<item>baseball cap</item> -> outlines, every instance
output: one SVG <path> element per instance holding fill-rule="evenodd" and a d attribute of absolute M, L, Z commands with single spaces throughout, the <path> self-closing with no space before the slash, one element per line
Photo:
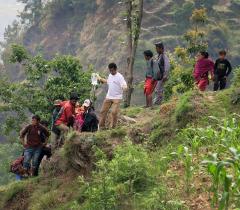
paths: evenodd
<path fill-rule="evenodd" d="M 90 107 L 91 103 L 92 102 L 88 99 L 86 99 L 83 104 L 84 107 Z"/>

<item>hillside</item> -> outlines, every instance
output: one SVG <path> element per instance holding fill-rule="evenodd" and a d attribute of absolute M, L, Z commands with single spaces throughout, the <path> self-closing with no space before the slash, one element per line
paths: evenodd
<path fill-rule="evenodd" d="M 99 71 L 101 75 L 107 74 L 106 65 L 111 61 L 115 61 L 119 66 L 120 73 L 124 71 L 126 63 L 126 40 L 125 15 L 123 2 L 116 0 L 34 0 L 19 0 L 27 4 L 20 18 L 21 23 L 16 22 L 6 29 L 3 56 L 4 66 L 0 65 L 0 122 L 0 134 L 5 136 L 6 140 L 0 143 L 0 210 L 160 210 L 208 210 L 213 209 L 240 210 L 240 148 L 239 144 L 240 134 L 240 68 L 236 67 L 239 63 L 240 23 L 240 0 L 214 0 L 210 1 L 198 0 L 145 0 L 142 28 L 135 64 L 134 89 L 132 104 L 128 109 L 122 109 L 117 129 L 101 130 L 95 133 L 85 133 L 69 132 L 64 146 L 54 154 L 50 160 L 44 160 L 41 166 L 40 176 L 14 183 L 14 175 L 8 172 L 9 163 L 21 154 L 22 148 L 16 133 L 24 126 L 31 114 L 39 114 L 41 118 L 50 122 L 54 99 L 68 99 L 71 92 L 76 91 L 80 96 L 80 103 L 90 96 L 90 78 L 93 70 Z M 218 50 L 224 48 L 229 50 L 228 56 L 234 66 L 233 78 L 227 78 L 229 89 L 217 92 L 200 92 L 196 89 L 192 73 L 195 60 L 185 34 L 190 29 L 204 31 L 199 43 L 204 45 L 207 40 L 210 54 L 215 58 Z M 153 49 L 155 41 L 164 41 L 171 61 L 170 75 L 165 84 L 164 103 L 151 109 L 135 105 L 143 103 L 143 85 L 145 61 L 141 52 L 146 49 Z M 190 20 L 191 15 L 196 11 L 205 13 L 205 9 L 195 10 L 204 6 L 207 10 L 208 20 L 198 28 Z M 95 109 L 99 111 L 106 86 L 99 85 Z M 11 78 L 5 77 L 4 72 Z"/>
<path fill-rule="evenodd" d="M 164 209 L 181 209 L 204 210 L 217 209 L 217 206 L 223 205 L 221 197 L 222 193 L 229 192 L 229 209 L 236 209 L 240 207 L 236 192 L 238 184 L 230 165 L 219 174 L 218 202 L 214 203 L 213 188 L 215 179 L 202 161 L 211 160 L 211 156 L 217 155 L 215 161 L 222 161 L 232 157 L 229 148 L 236 148 L 236 155 L 240 144 L 235 142 L 239 137 L 239 104 L 233 104 L 231 98 L 235 95 L 236 87 L 219 93 L 200 93 L 196 90 L 188 92 L 179 98 L 174 98 L 169 102 L 162 105 L 160 109 L 150 110 L 134 107 L 124 110 L 124 114 L 132 117 L 136 120 L 136 124 L 121 122 L 122 126 L 114 130 L 102 131 L 92 134 L 82 134 L 70 133 L 64 147 L 49 161 L 45 161 L 42 168 L 41 177 L 11 184 L 0 188 L 0 208 L 4 210 L 30 210 L 53 209 L 57 210 L 84 209 L 91 210 L 123 209 L 134 210 L 147 209 L 151 210 Z M 224 188 L 224 176 L 226 172 L 233 177 L 231 182 L 233 185 L 227 189 Z"/>
<path fill-rule="evenodd" d="M 119 65 L 122 72 L 126 64 L 125 30 L 124 11 L 124 6 L 116 0 L 97 0 L 90 3 L 80 0 L 75 2 L 62 0 L 60 1 L 50 1 L 40 12 L 40 17 L 34 22 L 26 27 L 20 34 L 15 25 L 16 32 L 14 32 L 14 27 L 6 35 L 7 41 L 6 46 L 16 41 L 22 43 L 34 54 L 43 53 L 46 58 L 50 58 L 57 53 L 64 54 L 71 54 L 77 56 L 85 67 L 92 64 L 97 71 L 104 71 L 107 64 L 111 61 L 116 61 Z M 183 0 L 174 1 L 170 0 L 153 0 L 144 2 L 144 14 L 142 28 L 141 39 L 137 55 L 137 59 L 135 67 L 136 77 L 135 82 L 142 81 L 143 67 L 142 51 L 147 48 L 153 49 L 153 43 L 160 40 L 165 43 L 167 50 L 173 51 L 176 46 L 184 46 L 183 35 L 190 26 L 190 21 L 189 19 L 194 8 L 198 8 L 202 6 L 206 7 L 209 17 L 208 22 L 208 26 L 204 28 L 207 35 L 210 53 L 215 57 L 218 50 L 224 48 L 229 50 L 231 59 L 234 64 L 239 64 L 238 60 L 239 40 L 239 23 L 240 16 L 238 11 L 240 7 L 239 2 L 235 0 L 224 0 L 205 1 L 197 0 L 195 1 Z M 22 78 L 20 74 L 8 73 L 15 79 Z M 3 57 L 7 66 L 7 60 L 8 46 Z M 7 68 L 10 73 L 13 66 Z"/>

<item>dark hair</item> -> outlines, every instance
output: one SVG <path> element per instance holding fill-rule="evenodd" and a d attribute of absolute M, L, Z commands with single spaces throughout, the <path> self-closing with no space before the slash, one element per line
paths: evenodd
<path fill-rule="evenodd" d="M 116 70 L 117 69 L 117 65 L 114 63 L 110 63 L 108 66 L 109 69 L 115 69 Z"/>
<path fill-rule="evenodd" d="M 208 58 L 209 57 L 209 53 L 205 51 L 201 51 L 199 52 L 204 58 Z"/>
<path fill-rule="evenodd" d="M 219 55 L 226 55 L 228 53 L 224 50 L 220 50 L 222 51 L 219 51 Z"/>
<path fill-rule="evenodd" d="M 164 50 L 164 44 L 161 42 L 157 42 L 159 43 L 155 43 L 155 46 Z"/>
<path fill-rule="evenodd" d="M 153 57 L 153 52 L 150 50 L 146 50 L 146 52 L 145 50 L 143 54 L 148 57 L 152 57 L 151 58 Z"/>
<path fill-rule="evenodd" d="M 77 93 L 74 92 L 70 94 L 70 100 L 79 100 L 79 97 Z"/>
<path fill-rule="evenodd" d="M 41 119 L 39 115 L 33 115 L 32 117 L 32 121 L 34 119 L 38 121 L 42 120 Z"/>
<path fill-rule="evenodd" d="M 49 123 L 45 120 L 41 120 L 40 123 L 42 125 L 46 127 L 48 127 Z"/>

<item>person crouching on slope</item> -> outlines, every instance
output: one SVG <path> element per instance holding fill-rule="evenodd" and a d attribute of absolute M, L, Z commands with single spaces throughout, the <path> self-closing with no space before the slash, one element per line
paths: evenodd
<path fill-rule="evenodd" d="M 68 132 L 70 127 L 73 127 L 75 114 L 75 106 L 77 102 L 79 99 L 78 95 L 76 93 L 72 93 L 70 97 L 70 100 L 62 102 L 61 105 L 62 108 L 61 108 L 58 119 L 56 119 L 55 125 L 58 130 L 60 130 L 60 138 L 63 142 L 64 144 L 65 137 Z M 57 141 L 56 139 L 52 139 L 52 142 L 56 142 Z"/>
<path fill-rule="evenodd" d="M 106 97 L 103 103 L 100 114 L 100 120 L 99 125 L 100 129 L 105 129 L 105 124 L 108 112 L 112 107 L 111 116 L 112 114 L 111 121 L 111 125 L 110 123 L 111 128 L 115 128 L 117 123 L 118 115 L 120 111 L 120 104 L 122 100 L 123 96 L 123 91 L 127 89 L 127 84 L 123 76 L 117 70 L 117 65 L 114 63 L 110 63 L 108 66 L 110 73 L 107 80 L 100 77 L 98 77 L 98 80 L 103 83 L 107 83 L 108 85 L 108 92 Z"/>
<path fill-rule="evenodd" d="M 83 104 L 84 111 L 83 114 L 83 119 L 82 132 L 96 132 L 98 129 L 99 120 L 98 119 L 94 109 L 92 101 L 90 99 L 86 99 Z"/>
<path fill-rule="evenodd" d="M 146 96 L 146 107 L 152 107 L 153 103 L 153 100 L 152 95 L 154 91 L 158 81 L 154 79 L 154 68 L 155 64 L 153 58 L 153 52 L 149 50 L 145 50 L 147 51 L 144 51 L 144 55 L 146 62 L 147 66 L 146 67 L 146 76 L 144 88 L 144 93 Z"/>
<path fill-rule="evenodd" d="M 208 58 L 209 56 L 209 54 L 207 52 L 203 51 L 197 54 L 196 62 L 193 75 L 197 86 L 200 91 L 205 91 L 207 87 L 209 84 L 209 79 L 208 77 L 210 71 L 212 81 L 214 77 L 213 75 L 214 69 L 214 62 Z"/>

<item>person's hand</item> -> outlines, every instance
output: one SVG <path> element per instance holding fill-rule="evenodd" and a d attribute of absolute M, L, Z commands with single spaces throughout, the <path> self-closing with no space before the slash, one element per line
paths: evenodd
<path fill-rule="evenodd" d="M 98 75 L 100 74 L 96 74 L 97 79 L 99 82 L 102 78 Z"/>
<path fill-rule="evenodd" d="M 210 79 L 213 81 L 215 80 L 215 76 L 213 74 Z"/>

